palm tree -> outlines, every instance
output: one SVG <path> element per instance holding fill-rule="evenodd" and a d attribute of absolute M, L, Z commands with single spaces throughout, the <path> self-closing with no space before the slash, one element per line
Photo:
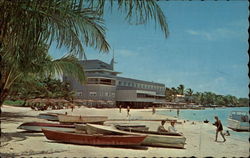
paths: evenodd
<path fill-rule="evenodd" d="M 175 100 L 178 93 L 178 90 L 174 87 L 172 87 L 171 90 L 171 94 L 173 97 L 172 96 L 172 101 L 174 101 Z"/>
<path fill-rule="evenodd" d="M 85 83 L 85 77 L 83 69 L 78 60 L 74 55 L 70 54 L 59 59 L 53 60 L 48 54 L 48 47 L 45 45 L 40 45 L 39 50 L 31 56 L 27 58 L 23 58 L 23 56 L 19 56 L 19 58 L 14 59 L 8 56 L 5 56 L 4 60 L 6 67 L 1 70 L 3 75 L 1 79 L 4 91 L 0 93 L 0 106 L 9 93 L 11 88 L 13 84 L 22 83 L 30 83 L 34 84 L 34 80 L 40 78 L 49 78 L 58 75 L 66 74 L 64 75 L 70 75 L 77 79 L 81 83 Z M 30 61 L 25 63 L 25 60 Z"/>
<path fill-rule="evenodd" d="M 180 84 L 177 88 L 178 94 L 183 95 L 184 95 L 185 88 L 184 85 Z"/>
<path fill-rule="evenodd" d="M 165 36 L 166 37 L 167 37 L 169 33 L 168 31 L 168 27 L 165 16 L 160 7 L 157 3 L 158 0 L 145 0 L 147 1 L 139 0 L 109 0 L 108 2 L 105 0 L 97 0 L 99 1 L 93 0 L 87 0 L 86 6 L 92 9 L 96 9 L 100 15 L 103 15 L 105 11 L 104 12 L 105 8 L 111 8 L 117 7 L 117 10 L 122 12 L 125 16 L 125 20 L 126 20 L 130 23 L 128 24 L 133 24 L 137 25 L 140 24 L 144 24 L 152 20 L 157 24 L 158 23 Z"/>
<path fill-rule="evenodd" d="M 185 95 L 188 96 L 188 101 L 192 102 L 193 98 L 193 90 L 190 88 L 189 88 L 185 91 Z"/>
<path fill-rule="evenodd" d="M 166 100 L 168 101 L 172 101 L 174 99 L 174 95 L 175 95 L 172 89 L 167 87 L 166 86 L 165 92 Z"/>
<path fill-rule="evenodd" d="M 107 3 L 103 0 L 98 1 L 90 0 L 85 1 L 81 0 L 45 0 L 41 1 L 25 0 L 26 1 L 18 0 L 0 0 L 0 50 L 1 62 L 0 64 L 2 76 L 0 80 L 0 105 L 2 105 L 4 99 L 8 94 L 13 82 L 23 77 L 35 72 L 43 72 L 48 76 L 54 74 L 55 72 L 59 73 L 63 72 L 60 66 L 64 67 L 64 71 L 69 73 L 74 64 L 66 67 L 62 65 L 67 61 L 75 61 L 75 57 L 70 56 L 59 61 L 46 65 L 50 71 L 46 71 L 41 67 L 44 63 L 37 60 L 42 47 L 46 42 L 50 47 L 53 42 L 59 47 L 57 48 L 66 47 L 71 54 L 80 56 L 84 55 L 84 46 L 88 47 L 89 46 L 98 49 L 99 51 L 108 52 L 109 50 L 109 45 L 105 37 L 105 30 L 103 16 L 105 6 Z M 126 18 L 130 23 L 139 24 L 145 23 L 152 19 L 159 24 L 166 38 L 168 34 L 168 29 L 165 17 L 161 9 L 157 4 L 155 0 L 142 1 L 140 0 L 132 1 L 120 0 L 118 1 L 110 0 L 108 4 L 112 7 L 117 6 L 119 11 L 121 11 L 126 14 Z M 75 75 L 80 75 L 78 70 Z"/>

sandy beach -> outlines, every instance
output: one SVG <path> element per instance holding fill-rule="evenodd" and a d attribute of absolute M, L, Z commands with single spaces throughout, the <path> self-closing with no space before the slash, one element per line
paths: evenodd
<path fill-rule="evenodd" d="M 192 157 L 190 156 L 203 157 L 209 156 L 216 157 L 249 157 L 249 144 L 248 140 L 243 141 L 230 136 L 226 137 L 227 141 L 222 143 L 222 139 L 219 134 L 218 142 L 214 142 L 215 136 L 215 127 L 209 123 L 207 124 L 199 122 L 194 122 L 194 124 L 190 121 L 184 123 L 184 120 L 178 120 L 182 124 L 176 124 L 176 129 L 180 132 L 182 132 L 187 139 L 186 142 L 185 149 L 164 148 L 156 147 L 152 147 L 133 149 L 134 148 L 103 147 L 83 145 L 78 145 L 58 143 L 48 140 L 44 137 L 43 133 L 37 133 L 23 132 L 23 130 L 16 128 L 21 124 L 25 122 L 36 121 L 45 122 L 47 121 L 35 117 L 40 113 L 53 112 L 62 113 L 66 112 L 71 115 L 102 115 L 107 116 L 111 119 L 127 119 L 126 123 L 138 123 L 147 125 L 152 130 L 156 130 L 160 123 L 155 121 L 129 121 L 129 119 L 175 119 L 177 118 L 167 117 L 164 115 L 152 114 L 152 109 L 131 109 L 131 116 L 127 117 L 126 109 L 122 109 L 121 114 L 118 109 L 101 109 L 87 108 L 83 107 L 74 109 L 74 113 L 69 109 L 41 111 L 35 111 L 28 108 L 7 106 L 5 105 L 2 107 L 1 122 L 2 133 L 1 138 L 1 157 L 8 157 L 12 156 L 16 157 L 20 156 L 45 157 L 43 156 L 56 157 L 132 157 Z M 115 122 L 109 121 L 104 124 L 111 124 Z M 166 128 L 170 125 L 166 122 L 165 126 Z"/>

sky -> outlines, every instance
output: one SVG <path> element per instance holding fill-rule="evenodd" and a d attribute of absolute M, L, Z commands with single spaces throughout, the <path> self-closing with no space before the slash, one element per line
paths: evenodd
<path fill-rule="evenodd" d="M 90 48 L 86 48 L 86 55 L 88 59 L 98 59 L 110 63 L 112 56 L 112 51 L 114 51 L 115 61 L 115 71 L 122 72 L 120 76 L 149 81 L 163 83 L 167 87 L 171 88 L 183 84 L 186 88 L 190 88 L 195 92 L 204 92 L 208 91 L 223 95 L 233 95 L 237 97 L 248 97 L 249 90 L 248 87 L 249 80 L 248 75 L 248 31 L 248 1 L 239 0 L 237 1 L 159 1 L 159 4 L 163 11 L 166 17 L 169 29 L 169 35 L 166 39 L 159 26 L 155 26 L 153 21 L 147 24 L 141 25 L 131 25 L 124 20 L 124 16 L 118 13 L 114 8 L 112 12 L 106 11 L 104 17 L 106 30 L 106 37 L 111 47 L 110 53 L 102 53 L 97 50 Z M 55 58 L 61 57 L 65 51 L 51 47 L 50 51 L 52 56 Z"/>

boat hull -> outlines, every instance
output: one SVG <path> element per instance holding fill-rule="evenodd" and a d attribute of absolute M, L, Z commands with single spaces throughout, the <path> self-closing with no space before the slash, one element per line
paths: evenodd
<path fill-rule="evenodd" d="M 73 125 L 65 125 L 53 123 L 49 123 L 35 122 L 27 122 L 29 123 L 24 123 L 19 126 L 18 129 L 23 129 L 28 131 L 41 132 L 42 132 L 42 128 L 44 128 L 52 130 L 56 130 L 60 131 L 71 132 L 75 131 L 75 126 Z"/>
<path fill-rule="evenodd" d="M 228 128 L 229 128 L 236 131 L 250 131 L 249 128 L 249 123 L 247 122 L 242 122 L 237 120 L 231 119 L 229 117 L 228 122 Z"/>
<path fill-rule="evenodd" d="M 109 119 L 107 118 L 109 117 L 103 116 L 80 116 L 64 115 L 58 115 L 59 122 L 66 123 L 95 123 L 102 124 Z"/>
<path fill-rule="evenodd" d="M 59 121 L 58 118 L 57 114 L 51 113 L 42 113 L 44 114 L 40 114 L 39 113 L 38 118 L 43 119 L 45 119 L 51 121 Z"/>
<path fill-rule="evenodd" d="M 184 148 L 185 143 L 186 139 L 184 136 L 166 135 L 159 135 L 155 134 L 141 133 L 129 132 L 116 129 L 115 129 L 111 127 L 107 127 L 99 125 L 87 124 L 86 127 L 86 132 L 89 134 L 112 134 L 116 135 L 118 134 L 122 134 L 126 135 L 127 134 L 132 135 L 130 134 L 137 135 L 147 135 L 147 136 L 142 143 L 142 145 L 151 146 L 167 147 L 180 148 Z"/>
<path fill-rule="evenodd" d="M 45 129 L 42 129 L 43 132 L 47 139 L 52 140 L 59 141 L 59 142 L 76 144 L 89 145 L 108 145 L 121 146 L 136 145 L 140 145 L 143 140 L 144 140 L 146 136 L 125 135 L 114 136 L 112 135 L 103 135 L 97 134 L 99 135 L 82 134 L 65 132 L 54 131 Z"/>

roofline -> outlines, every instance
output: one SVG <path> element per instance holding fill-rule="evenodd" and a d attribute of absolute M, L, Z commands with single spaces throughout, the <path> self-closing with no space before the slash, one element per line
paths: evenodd
<path fill-rule="evenodd" d="M 151 84 L 156 84 L 162 86 L 166 87 L 165 86 L 165 84 L 161 83 L 153 82 L 141 80 L 129 78 L 117 76 L 116 78 L 119 79 L 119 78 L 123 79 L 127 79 L 135 81 L 148 83 Z"/>
<path fill-rule="evenodd" d="M 117 72 L 112 70 L 106 69 L 85 69 L 83 70 L 88 72 L 93 71 L 102 71 L 111 72 L 119 74 L 121 74 L 121 72 Z"/>

